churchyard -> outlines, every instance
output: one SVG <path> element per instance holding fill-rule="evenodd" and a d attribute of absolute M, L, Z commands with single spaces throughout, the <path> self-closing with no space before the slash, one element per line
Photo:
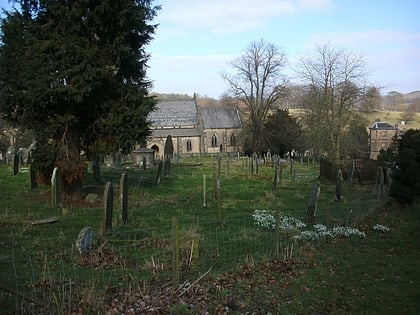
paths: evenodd
<path fill-rule="evenodd" d="M 21 167 L 15 176 L 13 166 L 0 165 L 0 273 L 0 303 L 4 312 L 72 314 L 102 313 L 195 314 L 241 314 L 248 313 L 265 314 L 394 313 L 415 314 L 419 307 L 418 233 L 419 206 L 415 205 L 410 209 L 396 209 L 386 198 L 387 185 L 366 179 L 361 186 L 355 179 L 351 184 L 343 177 L 340 187 L 330 180 L 319 180 L 319 164 L 304 160 L 286 161 L 279 166 L 278 161 L 269 159 L 256 161 L 246 158 L 224 156 L 219 160 L 215 157 L 184 157 L 173 161 L 169 169 L 163 166 L 133 167 L 128 163 L 118 167 L 101 167 L 101 184 L 95 184 L 92 169 L 88 165 L 84 185 L 85 198 L 80 200 L 69 200 L 54 192 L 54 187 L 39 186 L 31 190 L 29 168 Z M 336 201 L 339 188 L 341 201 Z"/>

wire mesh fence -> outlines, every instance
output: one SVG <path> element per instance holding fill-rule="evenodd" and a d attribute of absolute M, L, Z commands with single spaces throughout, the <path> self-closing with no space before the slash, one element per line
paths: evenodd
<path fill-rule="evenodd" d="M 75 244 L 78 235 L 58 235 L 52 238 L 14 239 L 3 243 L 1 262 L 2 272 L 1 304 L 18 311 L 21 307 L 22 303 L 36 305 L 41 303 L 45 305 L 46 300 L 56 299 L 55 305 L 60 305 L 59 300 L 70 299 L 71 293 L 83 288 L 91 292 L 99 292 L 103 289 L 123 285 L 131 281 L 156 279 L 177 285 L 187 279 L 195 279 L 209 270 L 213 273 L 231 271 L 250 259 L 256 260 L 278 254 L 279 246 L 288 246 L 292 242 L 290 238 L 276 237 L 275 229 L 263 229 L 256 226 L 252 217 L 221 222 L 215 221 L 191 224 L 176 224 L 177 235 L 174 235 L 174 225 L 163 226 L 145 229 L 128 229 L 120 228 L 103 238 L 98 232 L 93 235 L 93 244 L 88 252 L 81 254 Z M 65 305 L 69 305 L 70 301 L 60 301 Z M 178 273 L 178 278 L 174 277 Z"/>

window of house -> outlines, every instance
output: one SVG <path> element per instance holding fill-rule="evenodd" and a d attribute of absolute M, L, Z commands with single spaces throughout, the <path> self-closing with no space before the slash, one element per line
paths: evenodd
<path fill-rule="evenodd" d="M 217 137 L 214 133 L 211 138 L 211 145 L 212 147 L 216 147 L 217 145 Z"/>
<path fill-rule="evenodd" d="M 192 145 L 191 140 L 187 140 L 186 143 L 187 152 L 188 151 L 192 151 Z"/>

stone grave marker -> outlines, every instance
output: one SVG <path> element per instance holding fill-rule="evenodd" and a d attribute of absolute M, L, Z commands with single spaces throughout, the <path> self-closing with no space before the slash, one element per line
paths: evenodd
<path fill-rule="evenodd" d="M 51 188 L 52 198 L 51 196 L 52 207 L 61 206 L 62 204 L 62 184 L 61 173 L 59 168 L 55 167 L 51 178 Z"/>
<path fill-rule="evenodd" d="M 30 190 L 37 188 L 36 174 L 34 169 L 32 165 L 30 163 L 29 165 L 29 180 Z"/>
<path fill-rule="evenodd" d="M 128 214 L 128 186 L 127 173 L 124 172 L 121 176 L 120 181 L 120 190 L 121 210 L 121 214 L 122 224 L 125 225 L 127 224 Z"/>
<path fill-rule="evenodd" d="M 310 198 L 310 203 L 308 207 L 308 213 L 307 211 L 308 218 L 308 222 L 313 223 L 315 222 L 315 218 L 317 213 L 317 209 L 318 201 L 320 193 L 320 185 L 319 181 L 316 181 L 313 185 Z"/>
<path fill-rule="evenodd" d="M 81 255 L 84 255 L 90 252 L 92 248 L 93 242 L 93 235 L 94 237 L 93 229 L 90 227 L 84 227 L 79 233 L 75 244 L 77 249 Z"/>
<path fill-rule="evenodd" d="M 18 154 L 14 154 L 13 157 L 13 175 L 17 175 L 19 172 L 19 160 L 20 158 Z"/>
<path fill-rule="evenodd" d="M 104 211 L 102 223 L 102 234 L 106 234 L 110 232 L 112 228 L 113 203 L 113 186 L 112 182 L 107 182 L 104 191 L 103 201 L 104 203 Z"/>

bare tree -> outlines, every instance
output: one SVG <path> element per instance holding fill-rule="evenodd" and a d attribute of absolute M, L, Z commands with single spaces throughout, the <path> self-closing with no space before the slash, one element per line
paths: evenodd
<path fill-rule="evenodd" d="M 286 80 L 282 73 L 282 70 L 286 63 L 286 56 L 273 44 L 261 40 L 252 42 L 240 57 L 231 63 L 234 74 L 223 73 L 221 77 L 228 82 L 235 98 L 239 100 L 244 105 L 245 109 L 244 115 L 248 118 L 245 123 L 247 138 L 246 146 L 254 152 L 260 152 L 264 149 L 263 128 L 263 124 L 266 119 L 267 115 L 277 101 L 284 95 Z"/>
<path fill-rule="evenodd" d="M 359 55 L 351 51 L 335 49 L 328 44 L 322 46 L 318 46 L 313 56 L 305 57 L 301 59 L 297 72 L 304 81 L 307 91 L 305 100 L 305 122 L 311 131 L 319 137 L 323 137 L 326 142 L 322 144 L 323 148 L 327 150 L 331 159 L 336 165 L 339 163 L 340 155 L 341 138 L 344 132 L 347 130 L 353 119 L 360 119 L 360 113 L 357 109 L 368 88 L 365 82 L 365 80 L 369 72 L 361 55 Z"/>

